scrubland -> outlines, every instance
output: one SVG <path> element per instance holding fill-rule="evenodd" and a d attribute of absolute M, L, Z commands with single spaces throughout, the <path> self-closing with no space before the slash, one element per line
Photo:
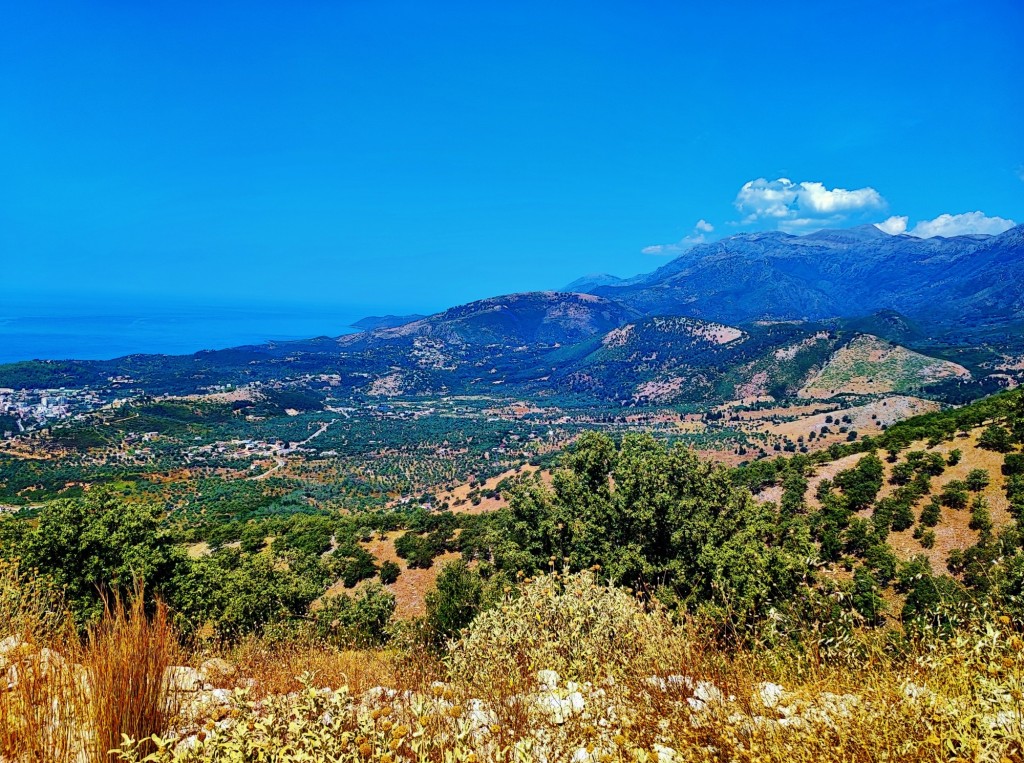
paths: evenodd
<path fill-rule="evenodd" d="M 862 630 L 853 623 L 842 638 L 824 637 L 799 622 L 780 619 L 761 641 L 741 644 L 696 618 L 679 619 L 622 588 L 602 583 L 599 572 L 551 573 L 522 582 L 439 652 L 427 646 L 414 627 L 407 627 L 386 649 L 354 650 L 296 637 L 280 642 L 252 639 L 222 651 L 180 649 L 165 609 L 114 605 L 82 641 L 70 635 L 58 601 L 18 581 L 8 568 L 4 587 L 3 655 L 6 689 L 0 697 L 0 752 L 6 761 L 380 761 L 659 761 L 990 761 L 1021 760 L 1024 735 L 1022 624 L 998 612 L 979 609 L 953 634 L 925 628 L 911 638 L 896 630 Z"/>

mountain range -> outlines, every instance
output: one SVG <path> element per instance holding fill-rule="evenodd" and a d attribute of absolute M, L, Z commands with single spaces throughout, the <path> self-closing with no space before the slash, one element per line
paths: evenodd
<path fill-rule="evenodd" d="M 333 374 L 340 389 L 359 395 L 504 392 L 519 395 L 575 395 L 622 404 L 697 402 L 763 395 L 783 397 L 803 395 L 828 368 L 829 389 L 880 389 L 875 377 L 889 379 L 890 388 L 953 395 L 954 400 L 1015 383 L 1024 369 L 1024 225 L 999 235 L 920 239 L 867 226 L 796 236 L 778 232 L 740 234 L 691 249 L 649 274 L 623 279 L 604 275 L 588 276 L 569 284 L 573 291 L 520 293 L 484 299 L 428 316 L 385 316 L 360 320 L 358 333 L 174 356 L 137 355 L 110 361 L 30 362 L 0 366 L 0 387 L 98 385 L 120 377 L 151 392 L 190 392 L 231 384 Z"/>
<path fill-rule="evenodd" d="M 774 232 L 735 235 L 714 243 L 698 245 L 649 274 L 615 282 L 602 278 L 581 282 L 581 290 L 611 299 L 646 314 L 681 315 L 737 324 L 758 320 L 815 320 L 868 315 L 886 308 L 903 314 L 935 333 L 970 331 L 978 327 L 1006 324 L 1024 320 L 1024 226 L 1018 226 L 997 236 L 974 235 L 923 239 L 907 235 L 893 236 L 869 225 L 845 230 L 825 230 L 803 236 Z"/>

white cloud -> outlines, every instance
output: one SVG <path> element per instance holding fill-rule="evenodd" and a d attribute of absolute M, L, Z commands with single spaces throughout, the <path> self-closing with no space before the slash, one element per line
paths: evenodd
<path fill-rule="evenodd" d="M 892 216 L 881 223 L 876 223 L 875 227 L 891 235 L 899 235 L 906 232 L 907 226 L 909 220 L 909 216 Z"/>
<path fill-rule="evenodd" d="M 885 203 L 881 195 L 873 188 L 867 187 L 851 191 L 840 188 L 829 190 L 821 182 L 801 182 L 797 199 L 799 207 L 814 215 L 830 215 L 866 209 L 875 209 L 883 207 Z"/>
<path fill-rule="evenodd" d="M 954 215 L 942 214 L 932 220 L 918 222 L 912 229 L 908 231 L 911 235 L 922 238 L 928 238 L 936 236 L 949 237 L 968 234 L 999 234 L 1015 226 L 1015 221 L 995 216 L 990 217 L 979 211 Z"/>
<path fill-rule="evenodd" d="M 742 224 L 749 224 L 761 219 L 779 220 L 779 228 L 786 230 L 805 230 L 816 225 L 820 227 L 845 221 L 849 215 L 882 208 L 887 204 L 884 199 L 874 188 L 868 187 L 852 190 L 841 188 L 828 189 L 823 183 L 815 181 L 804 181 L 796 183 L 785 177 L 770 181 L 762 177 L 744 184 L 737 194 L 733 204 L 743 216 Z"/>
<path fill-rule="evenodd" d="M 686 236 L 678 242 L 673 244 L 655 245 L 644 247 L 640 253 L 651 255 L 678 255 L 697 245 L 708 242 L 706 234 L 714 232 L 714 226 L 702 218 L 695 225 L 692 233 Z"/>

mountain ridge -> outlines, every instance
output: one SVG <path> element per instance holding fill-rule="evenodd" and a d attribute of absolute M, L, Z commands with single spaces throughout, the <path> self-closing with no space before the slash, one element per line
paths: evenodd
<path fill-rule="evenodd" d="M 995 236 L 967 236 L 921 239 L 906 235 L 892 236 L 872 226 L 851 229 L 826 230 L 803 236 L 774 232 L 739 234 L 708 244 L 698 245 L 649 274 L 593 287 L 592 293 L 617 301 L 646 314 L 678 314 L 735 324 L 764 319 L 797 319 L 814 320 L 868 315 L 886 309 L 898 311 L 938 332 L 963 327 L 964 318 L 979 324 L 1024 319 L 1024 305 L 1018 284 L 1024 283 L 1024 225 Z"/>

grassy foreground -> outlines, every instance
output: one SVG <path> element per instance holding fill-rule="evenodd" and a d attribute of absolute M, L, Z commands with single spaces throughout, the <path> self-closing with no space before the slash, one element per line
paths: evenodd
<path fill-rule="evenodd" d="M 478 616 L 441 659 L 408 632 L 386 650 L 351 651 L 315 642 L 250 640 L 218 655 L 180 652 L 165 611 L 115 606 L 83 642 L 70 634 L 57 602 L 30 588 L 4 587 L 2 620 L 5 690 L 0 695 L 0 753 L 5 761 L 360 761 L 658 761 L 1024 761 L 1024 706 L 1021 702 L 1024 659 L 1018 623 L 996 613 L 978 612 L 972 625 L 944 638 L 926 633 L 912 641 L 877 631 L 826 639 L 782 623 L 774 641 L 726 651 L 697 621 L 672 622 L 664 611 L 643 606 L 628 590 L 602 584 L 592 572 L 544 575 L 521 585 L 501 605 Z"/>

